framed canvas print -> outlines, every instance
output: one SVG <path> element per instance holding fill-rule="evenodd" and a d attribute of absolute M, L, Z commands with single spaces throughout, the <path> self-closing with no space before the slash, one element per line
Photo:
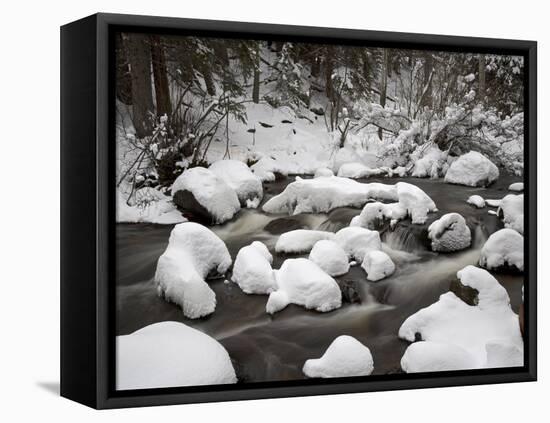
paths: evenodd
<path fill-rule="evenodd" d="M 104 408 L 525 381 L 536 380 L 536 42 L 118 15 L 98 14 L 61 27 L 61 190 L 62 247 L 61 278 L 61 394 L 95 408 Z"/>

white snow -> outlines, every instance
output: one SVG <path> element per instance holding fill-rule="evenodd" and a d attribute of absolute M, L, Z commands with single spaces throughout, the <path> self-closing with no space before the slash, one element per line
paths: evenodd
<path fill-rule="evenodd" d="M 442 152 L 437 146 L 433 146 L 423 153 L 422 157 L 415 160 L 414 153 L 411 158 L 414 165 L 411 176 L 415 177 L 424 178 L 426 177 L 437 178 L 440 170 L 446 162 L 446 153 Z M 418 147 L 422 148 L 423 146 Z"/>
<path fill-rule="evenodd" d="M 275 173 L 279 173 L 285 176 L 287 173 L 278 162 L 273 159 L 269 157 L 263 157 L 250 167 L 255 175 L 259 177 L 263 181 L 274 181 L 276 178 Z"/>
<path fill-rule="evenodd" d="M 307 309 L 313 309 L 320 312 L 328 312 L 341 306 L 341 292 L 339 287 L 335 280 L 321 269 L 316 263 L 304 258 L 298 258 L 294 259 L 288 259 L 284 261 L 280 269 L 276 271 L 277 291 L 270 294 L 266 307 L 266 311 L 271 314 L 280 311 L 290 303 L 303 306 Z"/>
<path fill-rule="evenodd" d="M 131 334 L 116 337 L 116 390 L 124 390 L 222 384 L 236 383 L 237 379 L 229 355 L 221 344 L 209 336 L 182 323 L 168 321 L 149 325 Z"/>
<path fill-rule="evenodd" d="M 275 250 L 278 253 L 285 253 L 289 254 L 304 253 L 310 252 L 315 243 L 320 240 L 332 240 L 335 235 L 331 232 L 315 230 L 298 229 L 281 234 L 276 243 Z"/>
<path fill-rule="evenodd" d="M 515 230 L 522 234 L 524 230 L 524 195 L 507 194 L 501 201 L 498 214 L 502 213 L 503 217 L 504 226 Z"/>
<path fill-rule="evenodd" d="M 518 182 L 516 183 L 512 183 L 508 188 L 508 190 L 518 192 L 523 192 L 524 190 L 524 183 L 522 182 Z"/>
<path fill-rule="evenodd" d="M 277 289 L 274 273 L 271 265 L 273 258 L 264 244 L 258 241 L 254 241 L 253 243 L 240 249 L 235 260 L 232 276 L 232 280 L 247 294 L 269 294 Z"/>
<path fill-rule="evenodd" d="M 187 221 L 176 208 L 171 199 L 158 191 L 151 188 L 142 188 L 136 192 L 135 199 L 140 199 L 140 202 L 135 201 L 135 205 L 128 205 L 124 195 L 117 189 L 116 220 L 119 223 L 137 223 L 174 224 L 181 223 Z M 144 198 L 144 192 L 151 193 L 155 193 L 153 198 Z"/>
<path fill-rule="evenodd" d="M 351 377 L 352 376 L 366 376 L 371 374 L 374 368 L 374 364 L 372 355 L 369 349 L 355 338 L 347 335 L 341 335 L 334 340 L 327 349 L 321 358 L 315 359 L 310 359 L 305 362 L 303 369 L 304 374 L 311 378 Z"/>
<path fill-rule="evenodd" d="M 414 343 L 416 334 L 419 333 L 423 341 L 436 342 L 450 345 L 442 353 L 455 350 L 456 346 L 471 355 L 471 361 L 465 359 L 465 354 L 457 353 L 455 357 L 448 355 L 443 363 L 449 370 L 463 369 L 486 368 L 492 365 L 487 349 L 494 343 L 510 345 L 522 351 L 523 346 L 518 317 L 512 310 L 507 292 L 489 272 L 473 266 L 467 266 L 456 274 L 461 283 L 478 291 L 477 305 L 471 306 L 465 303 L 452 292 L 442 294 L 437 302 L 419 311 L 405 320 L 399 330 L 399 337 Z M 412 369 L 426 367 L 424 354 L 411 354 L 407 357 L 406 364 L 407 368 Z M 504 364 L 511 366 L 522 365 L 522 357 L 520 362 L 514 360 Z M 436 351 L 435 347 L 423 347 L 431 348 L 432 352 Z"/>
<path fill-rule="evenodd" d="M 354 179 L 367 178 L 371 176 L 379 175 L 384 173 L 384 171 L 378 168 L 373 169 L 368 167 L 361 163 L 352 162 L 342 164 L 339 169 L 337 175 L 339 177 L 345 177 Z"/>
<path fill-rule="evenodd" d="M 199 224 L 191 222 L 187 222 L 176 225 L 170 235 L 168 246 L 158 261 L 156 272 L 154 278 L 157 288 L 158 295 L 180 306 L 185 316 L 189 318 L 198 318 L 213 313 L 216 305 L 216 299 L 214 293 L 205 281 L 206 276 L 214 269 L 220 275 L 227 271 L 232 262 L 228 251 L 223 241 L 207 228 Z"/>
<path fill-rule="evenodd" d="M 513 229 L 505 228 L 492 234 L 485 243 L 481 251 L 480 261 L 479 262 L 481 266 L 490 270 L 495 270 L 503 266 L 507 265 L 511 267 L 514 266 L 520 271 L 524 271 L 524 240 L 523 236 Z"/>
<path fill-rule="evenodd" d="M 246 207 L 253 206 L 257 207 L 263 197 L 263 191 L 262 180 L 250 170 L 246 164 L 237 160 L 220 160 L 210 165 L 209 169 L 221 179 L 225 181 L 236 193 L 241 205 Z"/>
<path fill-rule="evenodd" d="M 458 251 L 466 248 L 471 245 L 471 232 L 464 219 L 459 213 L 448 213 L 432 223 L 428 229 L 428 236 L 431 241 L 431 246 L 433 251 L 442 252 L 449 252 Z"/>
<path fill-rule="evenodd" d="M 500 207 L 502 200 L 496 199 L 486 199 L 485 202 L 487 206 L 492 207 Z"/>
<path fill-rule="evenodd" d="M 338 231 L 335 236 L 334 240 L 347 254 L 350 260 L 354 260 L 358 263 L 362 263 L 365 256 L 368 252 L 375 250 L 380 250 L 382 246 L 379 233 L 376 231 L 360 227 L 347 227 Z"/>
<path fill-rule="evenodd" d="M 405 352 L 401 360 L 401 368 L 407 373 L 428 372 L 449 371 L 475 368 L 476 364 L 475 357 L 471 355 L 468 351 L 454 344 L 429 341 L 419 341 L 410 345 Z"/>
<path fill-rule="evenodd" d="M 374 250 L 369 252 L 365 255 L 363 260 L 362 267 L 367 274 L 367 279 L 371 281 L 377 281 L 389 276 L 394 273 L 395 269 L 395 265 L 389 256 L 385 252 L 381 251 Z"/>
<path fill-rule="evenodd" d="M 215 223 L 222 223 L 232 218 L 240 209 L 240 203 L 236 193 L 224 180 L 208 169 L 201 167 L 194 167 L 183 172 L 173 183 L 172 190 L 172 195 L 181 190 L 186 190 L 192 193 L 198 203 L 204 207 L 211 215 Z"/>
<path fill-rule="evenodd" d="M 359 215 L 352 218 L 349 226 L 360 226 L 369 229 L 375 229 L 378 223 L 388 218 L 393 223 L 394 223 L 407 217 L 407 210 L 398 203 L 387 203 L 373 202 L 366 204 Z"/>
<path fill-rule="evenodd" d="M 477 208 L 484 208 L 486 204 L 485 200 L 479 195 L 472 195 L 467 199 L 467 203 L 472 205 L 476 207 Z"/>
<path fill-rule="evenodd" d="M 332 170 L 328 168 L 325 167 L 321 167 L 316 170 L 314 174 L 314 178 L 323 177 L 329 177 L 334 176 L 334 174 Z"/>
<path fill-rule="evenodd" d="M 411 184 L 400 182 L 394 185 L 389 185 L 378 183 L 361 183 L 348 178 L 336 177 L 320 177 L 312 179 L 304 179 L 297 177 L 296 181 L 288 185 L 283 192 L 267 201 L 263 206 L 264 211 L 270 213 L 286 213 L 293 215 L 304 213 L 319 213 L 326 212 L 339 207 L 361 207 L 371 199 L 383 201 L 391 201 L 398 202 L 407 212 L 413 223 L 424 223 L 427 218 L 427 214 L 437 210 L 435 204 L 427 194 L 419 188 Z"/>
<path fill-rule="evenodd" d="M 350 268 L 347 254 L 342 247 L 335 242 L 330 240 L 321 240 L 316 242 L 311 251 L 309 257 L 309 259 L 315 263 L 330 276 L 339 276 L 348 272 Z"/>
<path fill-rule="evenodd" d="M 499 169 L 489 159 L 480 153 L 474 151 L 470 151 L 460 157 L 451 164 L 445 176 L 445 182 L 449 183 L 458 184 L 469 186 L 487 186 L 498 179 L 499 175 Z"/>

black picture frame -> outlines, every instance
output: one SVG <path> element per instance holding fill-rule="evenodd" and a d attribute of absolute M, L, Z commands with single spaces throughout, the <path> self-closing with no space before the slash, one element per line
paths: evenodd
<path fill-rule="evenodd" d="M 537 379 L 537 162 L 536 158 L 537 118 L 537 44 L 533 41 L 525 41 L 279 25 L 110 14 L 99 13 L 61 27 L 61 395 L 97 409 L 313 395 L 532 381 Z M 520 55 L 525 58 L 525 235 L 525 277 L 529 282 L 525 287 L 525 367 L 429 373 L 425 373 L 279 382 L 120 391 L 114 390 L 114 284 L 108 282 L 114 278 L 114 226 L 115 222 L 114 165 L 114 101 L 113 32 L 123 30 L 169 34 L 184 34 L 279 40 L 288 40 L 370 46 L 495 53 Z"/>

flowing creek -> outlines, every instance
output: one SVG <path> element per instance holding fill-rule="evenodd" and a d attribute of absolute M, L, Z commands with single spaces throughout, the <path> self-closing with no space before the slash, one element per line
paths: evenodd
<path fill-rule="evenodd" d="M 346 301 L 340 309 L 327 313 L 320 313 L 292 305 L 272 316 L 264 312 L 268 296 L 244 294 L 236 284 L 219 279 L 208 281 L 218 297 L 216 311 L 207 318 L 195 320 L 185 318 L 180 308 L 157 297 L 153 279 L 157 261 L 167 245 L 172 225 L 132 224 L 118 224 L 116 231 L 116 305 L 116 335 L 128 334 L 152 323 L 169 320 L 183 322 L 208 334 L 223 344 L 232 359 L 240 381 L 253 382 L 303 379 L 302 366 L 307 359 L 320 357 L 331 342 L 339 335 L 351 335 L 370 348 L 374 359 L 374 375 L 400 372 L 400 360 L 409 343 L 397 338 L 398 328 L 408 316 L 436 301 L 441 294 L 448 291 L 457 271 L 469 264 L 477 264 L 481 248 L 489 235 L 502 227 L 501 220 L 487 212 L 495 208 L 476 209 L 465 202 L 470 195 L 478 194 L 487 199 L 499 199 L 508 194 L 507 186 L 520 178 L 502 175 L 497 183 L 488 188 L 474 188 L 447 184 L 439 180 L 408 178 L 370 178 L 360 182 L 379 182 L 391 184 L 401 181 L 412 183 L 426 192 L 435 202 L 440 211 L 430 214 L 426 225 L 413 225 L 405 221 L 381 234 L 385 250 L 396 264 L 396 272 L 390 277 L 378 282 L 368 282 L 360 266 L 353 266 L 349 273 L 337 279 L 340 284 L 352 285 L 361 302 L 352 304 Z M 300 228 L 336 231 L 348 225 L 352 217 L 360 213 L 360 209 L 342 208 L 327 213 L 292 216 L 264 214 L 260 208 L 243 210 L 229 223 L 211 228 L 226 244 L 234 261 L 239 249 L 255 240 L 264 242 L 274 256 L 273 268 L 278 268 L 288 256 L 275 254 L 274 247 L 280 233 Z M 463 215 L 472 230 L 473 240 L 470 248 L 458 253 L 438 254 L 428 250 L 427 227 L 432 221 L 448 212 L 457 212 Z M 509 293 L 513 310 L 517 313 L 521 302 L 522 275 L 493 274 Z M 294 178 L 264 184 L 264 201 L 283 190 Z"/>

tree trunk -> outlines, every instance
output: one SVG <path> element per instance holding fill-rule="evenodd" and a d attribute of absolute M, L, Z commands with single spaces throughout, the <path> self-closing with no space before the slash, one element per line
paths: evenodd
<path fill-rule="evenodd" d="M 421 100 L 420 107 L 426 107 L 431 108 L 433 104 L 432 98 L 431 87 L 432 83 L 433 61 L 433 57 L 431 53 L 426 53 L 424 58 L 423 81 L 423 87 Z"/>
<path fill-rule="evenodd" d="M 386 104 L 387 88 L 387 83 L 389 68 L 389 57 L 388 50 L 386 47 L 383 51 L 383 65 L 381 77 L 380 88 L 380 105 L 384 108 Z M 382 140 L 383 134 L 382 128 L 379 128 L 378 133 L 379 139 Z"/>
<path fill-rule="evenodd" d="M 132 84 L 126 48 L 122 38 L 122 34 L 119 32 L 116 36 L 116 96 L 118 100 L 127 105 L 132 105 Z"/>
<path fill-rule="evenodd" d="M 133 122 L 136 132 L 137 138 L 142 138 L 151 134 L 153 126 L 152 123 L 152 115 L 154 108 L 152 94 L 151 69 L 151 51 L 148 42 L 148 36 L 142 34 L 128 33 L 125 40 L 127 45 L 128 59 L 130 67 L 130 71 L 132 88 L 133 110 Z"/>
<path fill-rule="evenodd" d="M 171 107 L 170 90 L 167 75 L 166 62 L 164 49 L 159 35 L 150 35 L 153 76 L 154 80 L 155 93 L 157 116 L 161 116 L 165 115 L 170 116 L 172 108 Z"/>
<path fill-rule="evenodd" d="M 484 102 L 486 93 L 486 88 L 485 67 L 485 55 L 481 54 L 480 56 L 479 54 L 479 99 L 483 102 Z"/>
<path fill-rule="evenodd" d="M 254 77 L 253 78 L 253 91 L 252 95 L 254 103 L 258 104 L 260 97 L 260 48 L 259 43 L 257 43 L 255 51 Z"/>
<path fill-rule="evenodd" d="M 326 95 L 331 103 L 333 100 L 333 84 L 332 77 L 334 66 L 332 55 L 332 51 L 331 47 L 327 47 L 326 49 L 324 62 L 325 80 L 325 89 Z"/>

